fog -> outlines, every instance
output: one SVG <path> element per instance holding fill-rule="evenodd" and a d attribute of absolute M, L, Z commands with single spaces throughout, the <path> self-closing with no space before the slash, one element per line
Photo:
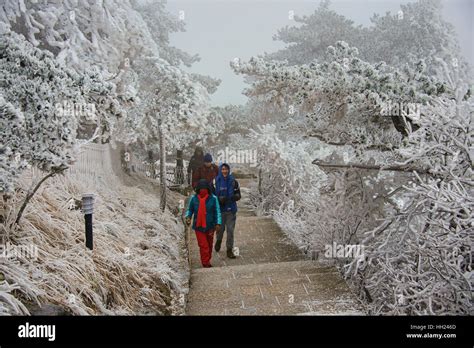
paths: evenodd
<path fill-rule="evenodd" d="M 171 38 L 172 44 L 191 53 L 198 53 L 202 60 L 187 70 L 219 78 L 222 82 L 218 90 L 211 98 L 214 105 L 238 104 L 245 103 L 247 98 L 241 93 L 245 86 L 242 77 L 235 75 L 229 67 L 229 61 L 237 57 L 244 59 L 267 52 L 272 52 L 284 47 L 284 43 L 271 39 L 281 27 L 296 25 L 295 21 L 290 18 L 292 12 L 295 16 L 310 15 L 318 6 L 320 1 L 297 0 L 169 0 L 167 6 L 169 11 L 184 20 L 186 24 L 186 32 L 173 34 Z M 443 0 L 443 14 L 446 20 L 453 24 L 458 35 L 463 54 L 473 66 L 474 52 L 471 37 L 473 30 L 472 20 L 474 9 L 474 2 L 470 0 Z M 395 13 L 399 10 L 399 6 L 411 1 L 389 0 L 333 0 L 330 8 L 352 20 L 357 24 L 369 25 L 371 16 L 375 13 L 383 14 L 388 11 Z"/>

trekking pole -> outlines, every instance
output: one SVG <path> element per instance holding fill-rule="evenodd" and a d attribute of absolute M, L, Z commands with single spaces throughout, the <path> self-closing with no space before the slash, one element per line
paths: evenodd
<path fill-rule="evenodd" d="M 188 261 L 190 271 L 192 269 L 192 265 L 190 249 L 189 242 L 192 228 L 192 224 L 189 224 L 189 226 L 187 226 L 186 235 L 187 235 L 188 257 Z"/>
<path fill-rule="evenodd" d="M 189 242 L 191 223 L 188 227 L 188 225 L 186 222 L 185 213 L 185 209 L 184 207 L 186 202 L 183 201 L 183 207 L 181 213 L 181 217 L 184 227 L 185 242 L 187 251 L 187 253 L 186 253 L 189 269 L 191 269 L 191 264 L 190 249 Z"/>

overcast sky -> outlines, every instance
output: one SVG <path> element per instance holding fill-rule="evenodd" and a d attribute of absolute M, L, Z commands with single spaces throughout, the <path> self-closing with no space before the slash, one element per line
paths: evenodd
<path fill-rule="evenodd" d="M 288 18 L 291 10 L 296 15 L 309 15 L 319 6 L 320 0 L 168 0 L 167 8 L 170 13 L 184 19 L 186 26 L 186 32 L 171 34 L 171 44 L 193 54 L 198 53 L 202 60 L 187 70 L 194 72 L 219 78 L 222 82 L 217 92 L 211 96 L 213 105 L 244 104 L 247 98 L 241 92 L 246 86 L 241 77 L 234 74 L 229 65 L 230 61 L 237 57 L 246 60 L 252 56 L 275 51 L 284 47 L 282 42 L 274 41 L 272 37 L 279 28 L 296 23 Z M 446 20 L 454 25 L 458 34 L 463 53 L 473 67 L 474 51 L 472 42 L 474 5 L 474 0 L 444 0 L 443 14 Z M 331 8 L 351 19 L 357 24 L 370 25 L 369 20 L 373 13 L 397 12 L 401 3 L 412 2 L 404 0 L 332 0 Z"/>

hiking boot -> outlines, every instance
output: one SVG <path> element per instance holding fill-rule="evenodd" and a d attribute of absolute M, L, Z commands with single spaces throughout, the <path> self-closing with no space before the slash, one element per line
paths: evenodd
<path fill-rule="evenodd" d="M 216 240 L 215 247 L 215 251 L 218 252 L 220 251 L 221 247 L 222 240 Z"/>
<path fill-rule="evenodd" d="M 235 259 L 236 257 L 234 254 L 232 249 L 228 249 L 227 252 L 227 257 L 231 259 Z"/>
<path fill-rule="evenodd" d="M 203 265 L 204 268 L 210 268 L 214 267 L 210 264 L 206 265 Z"/>

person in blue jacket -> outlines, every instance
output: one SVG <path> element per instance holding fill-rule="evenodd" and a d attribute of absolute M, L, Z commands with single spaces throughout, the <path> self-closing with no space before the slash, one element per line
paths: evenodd
<path fill-rule="evenodd" d="M 234 240 L 234 232 L 237 214 L 237 201 L 241 199 L 241 196 L 239 184 L 230 171 L 230 165 L 227 163 L 222 163 L 219 167 L 218 175 L 216 178 L 215 192 L 218 198 L 222 216 L 222 228 L 217 232 L 215 248 L 216 252 L 220 251 L 223 238 L 224 232 L 227 231 L 226 243 L 227 257 L 233 259 L 237 257 L 233 254 Z"/>
<path fill-rule="evenodd" d="M 201 262 L 204 268 L 212 267 L 211 263 L 214 232 L 219 233 L 222 222 L 220 207 L 217 197 L 212 193 L 210 184 L 207 180 L 203 179 L 197 183 L 196 192 L 191 198 L 188 205 L 188 208 L 185 214 L 186 222 L 189 226 L 191 219 L 194 216 L 192 227 L 195 232 L 200 252 Z"/>

